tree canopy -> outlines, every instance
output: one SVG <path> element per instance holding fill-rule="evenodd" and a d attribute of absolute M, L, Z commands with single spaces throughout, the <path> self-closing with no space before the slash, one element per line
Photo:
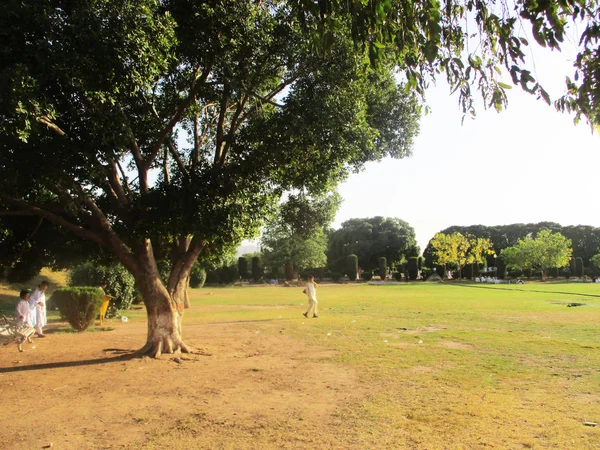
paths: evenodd
<path fill-rule="evenodd" d="M 509 266 L 515 266 L 525 269 L 540 269 L 542 276 L 542 281 L 545 281 L 548 268 L 560 268 L 567 265 L 572 255 L 571 240 L 559 233 L 554 233 L 548 229 L 543 229 L 536 234 L 535 238 L 530 235 L 519 241 L 516 245 L 507 248 L 502 251 L 502 255 Z"/>
<path fill-rule="evenodd" d="M 499 255 L 503 249 L 517 244 L 519 240 L 524 239 L 527 235 L 537 233 L 545 228 L 560 233 L 572 241 L 573 251 L 573 256 L 582 258 L 587 267 L 591 257 L 600 251 L 600 228 L 585 225 L 565 226 L 552 222 L 526 223 L 521 223 L 493 226 L 476 225 L 468 226 L 451 226 L 441 231 L 441 233 L 448 234 L 458 232 L 484 238 L 490 239 L 492 243 L 494 252 Z M 434 262 L 433 248 L 430 241 L 423 253 L 427 265 L 431 266 Z"/>
<path fill-rule="evenodd" d="M 522 22 L 529 23 L 539 45 L 559 48 L 570 20 L 581 20 L 581 48 L 567 96 L 556 105 L 598 123 L 598 5 L 588 0 L 572 2 L 517 2 L 512 8 L 481 1 L 399 3 L 388 0 L 248 1 L 88 0 L 77 2 L 41 0 L 33 2 L 7 2 L 0 20 L 0 154 L 0 212 L 3 217 L 41 218 L 101 247 L 113 255 L 133 274 L 149 313 L 147 349 L 158 356 L 163 351 L 188 350 L 180 338 L 183 297 L 194 261 L 204 252 L 216 253 L 256 234 L 283 192 L 294 190 L 314 195 L 328 191 L 352 170 L 360 170 L 366 162 L 409 155 L 418 120 L 416 92 L 422 92 L 435 76 L 442 74 L 459 94 L 464 111 L 474 112 L 471 87 L 476 85 L 488 105 L 501 109 L 506 100 L 503 76 L 549 102 L 548 96 L 524 63 L 525 39 L 519 35 Z M 165 284 L 159 280 L 157 260 L 169 261 L 171 269 Z M 405 83 L 397 85 L 395 69 L 403 70 Z"/>
<path fill-rule="evenodd" d="M 261 246 L 263 253 L 263 263 L 275 272 L 282 266 L 290 263 L 295 271 L 310 268 L 321 268 L 326 266 L 327 260 L 326 253 L 328 240 L 325 231 L 333 220 L 340 203 L 340 196 L 335 194 L 319 198 L 312 199 L 302 195 L 290 195 L 286 202 L 281 205 L 278 216 L 266 226 L 261 238 Z"/>
<path fill-rule="evenodd" d="M 329 264 L 335 267 L 343 265 L 346 257 L 351 254 L 357 255 L 359 266 L 364 270 L 372 270 L 378 267 L 378 261 L 380 257 L 385 257 L 390 265 L 400 262 L 404 257 L 417 256 L 419 252 L 414 230 L 408 223 L 398 218 L 387 218 L 379 216 L 371 218 L 355 218 L 344 222 L 339 229 L 332 232 L 329 236 L 329 247 L 327 253 Z"/>
<path fill-rule="evenodd" d="M 78 3 L 44 0 L 31 3 L 11 2 L 4 7 L 0 29 L 2 37 L 0 77 L 0 213 L 6 219 L 38 217 L 107 249 L 133 274 L 149 314 L 147 350 L 159 356 L 162 351 L 188 350 L 181 338 L 181 319 L 188 276 L 196 259 L 204 253 L 217 255 L 246 238 L 255 237 L 264 220 L 269 217 L 283 192 L 294 190 L 309 194 L 326 192 L 353 170 L 359 170 L 368 161 L 407 156 L 418 128 L 417 101 L 395 81 L 392 62 L 383 58 L 375 68 L 369 61 L 367 50 L 353 39 L 350 21 L 339 20 L 327 51 L 316 51 L 323 34 L 311 26 L 294 2 L 210 2 L 139 0 L 91 0 Z M 164 284 L 160 278 L 160 261 L 167 261 L 170 269 Z"/>
<path fill-rule="evenodd" d="M 456 264 L 459 272 L 459 277 L 462 278 L 462 274 L 461 270 L 466 264 L 484 263 L 486 255 L 493 254 L 492 245 L 489 239 L 476 237 L 468 234 L 464 235 L 458 232 L 455 232 L 451 234 L 437 233 L 430 243 L 433 251 L 434 263 L 442 265 L 452 264 Z"/>

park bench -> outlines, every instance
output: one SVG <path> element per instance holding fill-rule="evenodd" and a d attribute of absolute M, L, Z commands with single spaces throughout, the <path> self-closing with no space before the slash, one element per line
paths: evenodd
<path fill-rule="evenodd" d="M 22 346 L 25 341 L 32 343 L 31 336 L 35 333 L 35 329 L 26 325 L 26 324 L 19 323 L 17 319 L 9 319 L 3 315 L 0 319 L 0 343 L 7 345 L 11 343 L 16 343 L 20 352 L 24 352 Z"/>

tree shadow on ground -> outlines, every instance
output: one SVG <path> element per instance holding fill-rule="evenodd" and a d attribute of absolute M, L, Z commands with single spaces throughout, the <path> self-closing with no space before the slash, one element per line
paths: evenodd
<path fill-rule="evenodd" d="M 104 352 L 110 352 L 118 355 L 103 358 L 83 360 L 79 361 L 69 361 L 33 364 L 24 366 L 0 367 L 0 374 L 5 373 L 19 372 L 52 369 L 72 367 L 89 366 L 126 361 L 140 356 L 138 350 L 118 349 L 105 349 Z"/>

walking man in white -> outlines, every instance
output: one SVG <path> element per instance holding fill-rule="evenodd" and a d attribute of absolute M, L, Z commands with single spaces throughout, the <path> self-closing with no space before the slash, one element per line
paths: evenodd
<path fill-rule="evenodd" d="M 43 327 L 47 324 L 46 315 L 46 301 L 45 292 L 50 284 L 46 281 L 42 281 L 36 289 L 29 295 L 29 303 L 31 315 L 31 321 L 36 331 L 37 337 L 46 337 L 43 333 Z"/>
<path fill-rule="evenodd" d="M 307 283 L 306 287 L 303 292 L 308 295 L 308 301 L 309 305 L 307 311 L 303 315 L 308 318 L 311 313 L 313 318 L 318 318 L 318 313 L 317 308 L 318 304 L 316 294 L 316 290 L 318 286 L 314 281 L 314 276 L 310 276 Z"/>

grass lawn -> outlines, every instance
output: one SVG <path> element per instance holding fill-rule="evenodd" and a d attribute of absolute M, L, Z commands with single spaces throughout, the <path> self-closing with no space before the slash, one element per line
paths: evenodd
<path fill-rule="evenodd" d="M 418 449 L 525 448 L 600 449 L 600 428 L 585 424 L 600 422 L 600 285 L 571 283 L 533 283 L 522 285 L 434 284 L 412 283 L 385 285 L 322 285 L 318 291 L 320 319 L 305 319 L 306 298 L 299 287 L 266 287 L 206 288 L 190 291 L 193 308 L 184 316 L 184 330 L 200 335 L 211 327 L 219 327 L 232 335 L 219 337 L 222 346 L 237 346 L 236 333 L 296 343 L 318 367 L 354 372 L 358 375 L 350 388 L 360 393 L 337 405 L 325 429 L 333 436 L 319 435 L 328 448 L 413 448 Z M 148 442 L 139 448 L 160 448 L 186 436 L 169 434 Z M 228 439 L 226 430 L 214 429 L 217 448 L 237 448 Z M 132 324 L 144 324 L 145 310 L 137 309 L 126 313 Z M 318 448 L 311 445 L 294 444 L 283 436 L 274 448 Z M 206 439 L 189 434 L 191 448 Z M 251 360 L 227 359 L 223 364 L 235 364 Z M 252 402 L 245 392 L 240 392 L 242 401 Z M 283 433 L 290 433 L 290 424 L 286 422 Z M 567 307 L 572 302 L 584 304 L 577 307 Z M 269 372 L 260 370 L 261 376 L 267 377 Z M 208 348 L 218 345 L 207 341 Z M 124 328 L 117 327 L 115 337 Z M 110 339 L 110 333 L 99 333 Z M 278 389 L 287 389 L 282 382 Z"/>
<path fill-rule="evenodd" d="M 399 443 L 424 448 L 461 448 L 455 444 L 463 443 L 465 447 L 528 448 L 600 448 L 600 428 L 584 426 L 584 422 L 600 422 L 600 285 L 571 283 L 560 284 L 536 283 L 522 285 L 436 285 L 418 283 L 407 285 L 373 286 L 330 285 L 319 288 L 320 319 L 301 318 L 306 302 L 300 288 L 258 288 L 204 289 L 193 292 L 193 303 L 200 306 L 186 321 L 263 321 L 277 326 L 263 328 L 334 349 L 333 361 L 353 366 L 371 393 L 359 404 L 342 413 L 340 419 L 347 422 L 358 434 L 370 436 L 368 442 L 380 442 L 382 447 L 393 447 Z M 585 303 L 578 307 L 566 307 L 570 302 Z"/>

